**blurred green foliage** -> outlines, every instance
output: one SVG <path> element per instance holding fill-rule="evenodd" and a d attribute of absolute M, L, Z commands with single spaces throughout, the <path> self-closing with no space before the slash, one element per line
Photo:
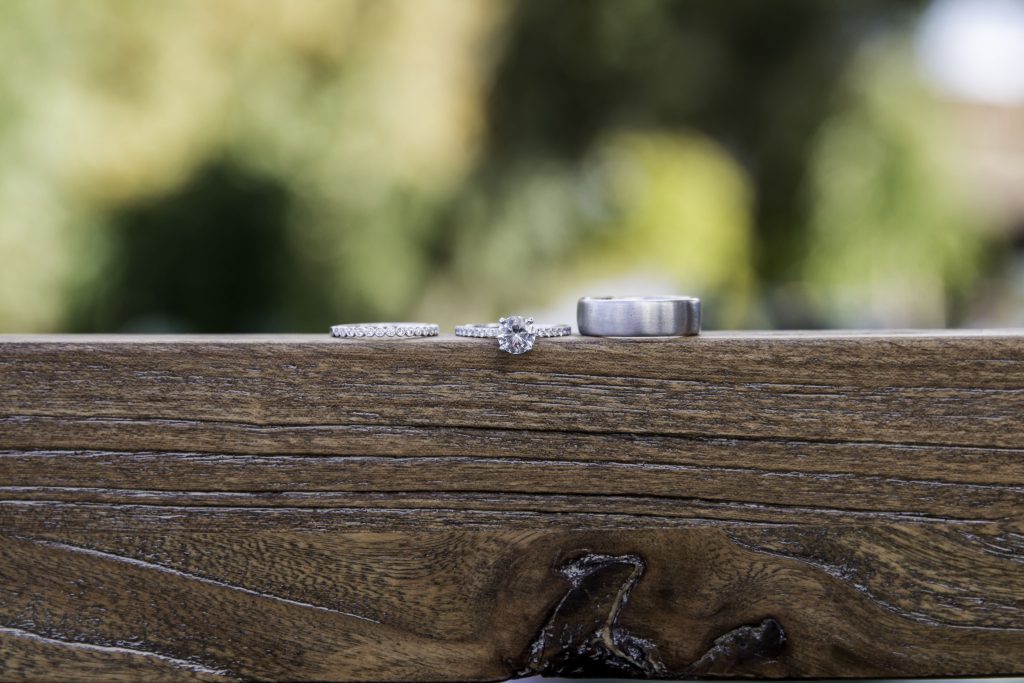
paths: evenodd
<path fill-rule="evenodd" d="M 948 128 L 933 104 L 932 98 L 915 79 L 904 44 L 882 43 L 865 52 L 851 70 L 845 106 L 820 130 L 811 166 L 815 192 L 807 240 L 812 250 L 805 260 L 805 280 L 813 284 L 814 307 L 821 320 L 843 322 L 843 316 L 829 311 L 858 310 L 867 325 L 886 326 L 891 321 L 923 319 L 944 322 L 961 310 L 987 259 L 987 247 L 994 241 L 986 228 L 986 220 L 969 210 L 970 198 L 949 172 L 953 163 L 934 142 L 941 139 Z"/>
<path fill-rule="evenodd" d="M 125 0 L 12 0 L 0 6 L 0 329 L 12 331 L 323 331 L 331 322 L 420 318 L 451 324 L 519 310 L 566 309 L 578 295 L 657 288 L 702 295 L 711 325 L 944 324 L 968 294 L 991 243 L 965 199 L 949 191 L 933 149 L 943 123 L 914 79 L 903 44 L 921 3 L 866 0 L 765 2 L 696 0 L 478 2 L 474 0 Z M 928 293 L 921 306 L 892 288 Z M 871 48 L 879 34 L 895 47 Z"/>

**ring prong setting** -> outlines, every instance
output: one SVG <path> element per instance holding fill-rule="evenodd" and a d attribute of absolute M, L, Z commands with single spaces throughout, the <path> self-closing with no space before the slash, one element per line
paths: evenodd
<path fill-rule="evenodd" d="M 514 355 L 518 355 L 528 352 L 533 348 L 536 338 L 536 334 L 533 328 L 533 319 L 529 317 L 525 318 L 517 315 L 504 317 L 499 320 L 499 331 L 498 335 L 499 349 Z"/>

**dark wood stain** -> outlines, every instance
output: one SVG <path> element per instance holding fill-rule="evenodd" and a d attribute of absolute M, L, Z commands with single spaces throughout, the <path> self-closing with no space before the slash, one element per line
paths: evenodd
<path fill-rule="evenodd" d="M 640 556 L 584 554 L 560 566 L 558 573 L 571 585 L 528 649 L 527 665 L 518 672 L 520 676 L 539 674 L 547 676 L 576 677 L 661 677 L 667 672 L 654 643 L 627 632 L 619 623 L 619 615 L 628 602 L 630 593 L 646 569 Z"/>
<path fill-rule="evenodd" d="M 786 643 L 786 636 L 778 621 L 770 617 L 763 620 L 757 625 L 743 625 L 715 639 L 713 646 L 699 659 L 680 672 L 680 677 L 706 676 L 711 674 L 726 675 L 742 670 L 744 666 L 759 660 L 773 659 L 780 656 Z"/>
<path fill-rule="evenodd" d="M 540 675 L 554 677 L 598 677 L 666 679 L 711 675 L 729 675 L 754 662 L 775 659 L 781 655 L 787 638 L 781 626 L 775 618 L 766 618 L 756 625 L 742 625 L 716 638 L 709 650 L 693 663 L 678 671 L 670 671 L 662 661 L 655 643 L 626 631 L 620 624 L 620 615 L 646 568 L 643 559 L 636 555 L 605 555 L 585 553 L 561 566 L 557 572 L 571 585 L 525 653 L 526 666 L 518 669 L 519 676 Z"/>

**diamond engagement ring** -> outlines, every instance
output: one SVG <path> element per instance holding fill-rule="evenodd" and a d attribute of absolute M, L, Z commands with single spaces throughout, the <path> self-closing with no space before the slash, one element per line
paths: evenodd
<path fill-rule="evenodd" d="M 568 336 L 572 334 L 572 327 L 564 324 L 552 325 L 534 324 L 533 317 L 510 316 L 501 318 L 498 323 L 456 325 L 455 332 L 456 336 L 486 338 L 497 338 L 500 350 L 516 355 L 526 353 L 532 349 L 537 338 L 544 337 L 555 337 Z"/>
<path fill-rule="evenodd" d="M 439 326 L 435 324 L 402 322 L 386 322 L 382 323 L 368 323 L 335 325 L 330 328 L 331 336 L 343 338 L 383 337 L 395 337 L 404 338 L 437 336 L 439 332 Z"/>

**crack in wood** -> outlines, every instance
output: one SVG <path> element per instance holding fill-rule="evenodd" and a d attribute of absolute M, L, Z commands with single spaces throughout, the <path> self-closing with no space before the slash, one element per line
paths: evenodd
<path fill-rule="evenodd" d="M 767 617 L 758 624 L 740 626 L 715 639 L 710 649 L 696 661 L 684 668 L 679 675 L 683 677 L 699 676 L 731 673 L 738 667 L 764 660 L 777 658 L 784 648 L 787 638 L 779 622 L 775 618 Z"/>
<path fill-rule="evenodd" d="M 195 581 L 220 588 L 235 591 L 256 597 L 306 609 L 311 609 L 335 614 L 350 618 L 377 624 L 382 623 L 371 617 L 326 606 L 304 602 L 271 593 L 263 592 L 209 577 L 191 573 L 160 564 L 86 547 L 61 542 L 23 536 L 11 536 L 18 540 L 57 550 L 85 555 L 103 560 L 125 564 L 142 570 L 155 571 L 190 581 Z"/>
<path fill-rule="evenodd" d="M 103 645 L 87 642 L 64 640 L 19 628 L 7 626 L 0 626 L 0 635 L 30 640 L 42 644 L 95 653 L 138 658 L 149 661 L 150 666 L 154 661 L 195 674 L 234 680 L 235 678 L 231 671 L 221 668 L 212 668 L 192 660 L 178 658 L 143 649 L 121 645 Z M 1 674 L 7 670 L 0 670 Z"/>
<path fill-rule="evenodd" d="M 526 664 L 518 671 L 518 675 L 575 676 L 662 677 L 667 673 L 654 643 L 629 633 L 618 624 L 620 614 L 645 569 L 645 562 L 637 555 L 608 555 L 587 553 L 565 563 L 557 571 L 570 585 L 527 651 Z"/>
<path fill-rule="evenodd" d="M 776 618 L 768 617 L 755 625 L 742 625 L 716 638 L 706 653 L 680 671 L 671 671 L 664 663 L 654 642 L 631 633 L 620 625 L 619 618 L 633 591 L 646 569 L 645 561 L 636 554 L 614 555 L 583 553 L 563 564 L 555 571 L 571 585 L 554 608 L 522 657 L 525 662 L 517 668 L 516 676 L 585 677 L 616 677 L 656 679 L 731 673 L 736 667 L 778 657 L 786 644 L 786 635 Z"/>

